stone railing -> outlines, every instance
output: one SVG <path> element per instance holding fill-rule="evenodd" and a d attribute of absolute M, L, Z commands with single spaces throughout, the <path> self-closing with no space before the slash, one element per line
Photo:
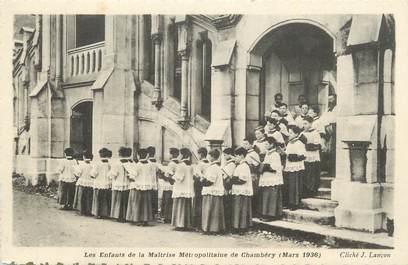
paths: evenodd
<path fill-rule="evenodd" d="M 103 57 L 105 46 L 105 42 L 99 42 L 69 50 L 68 52 L 67 59 L 69 68 L 68 69 L 68 75 L 72 77 L 75 76 L 87 75 L 101 71 L 103 64 Z"/>

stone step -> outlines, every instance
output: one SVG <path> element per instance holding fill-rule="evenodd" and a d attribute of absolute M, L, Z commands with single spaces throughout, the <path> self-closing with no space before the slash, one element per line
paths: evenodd
<path fill-rule="evenodd" d="M 284 220 L 296 223 L 312 223 L 322 225 L 334 225 L 334 214 L 332 213 L 328 213 L 309 210 L 300 209 L 293 211 L 284 208 L 283 213 L 283 220 Z"/>
<path fill-rule="evenodd" d="M 318 212 L 334 213 L 334 209 L 338 206 L 338 202 L 330 200 L 325 199 L 311 198 L 306 198 L 301 200 L 301 208 L 309 210 L 320 211 Z"/>
<path fill-rule="evenodd" d="M 316 198 L 328 200 L 332 199 L 331 198 L 331 189 L 329 188 L 319 188 L 318 191 L 317 196 L 314 197 Z"/>
<path fill-rule="evenodd" d="M 331 183 L 334 179 L 335 178 L 329 177 L 320 177 L 320 187 L 323 188 L 331 188 Z"/>
<path fill-rule="evenodd" d="M 313 224 L 297 223 L 281 220 L 267 222 L 254 218 L 253 220 L 255 227 L 259 227 L 260 229 L 277 233 L 287 234 L 296 233 L 308 238 L 312 238 L 316 236 L 320 237 L 322 242 L 320 243 L 329 244 L 337 248 L 385 248 L 390 249 L 394 248 L 394 238 L 387 235 L 387 233 L 371 233 L 345 229 L 336 227 Z"/>

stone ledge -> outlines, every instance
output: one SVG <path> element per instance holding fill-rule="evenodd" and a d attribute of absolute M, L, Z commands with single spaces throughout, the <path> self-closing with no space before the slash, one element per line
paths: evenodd
<path fill-rule="evenodd" d="M 333 225 L 334 223 L 334 215 L 333 213 L 321 212 L 309 210 L 300 209 L 293 211 L 285 209 L 283 211 L 283 217 L 285 220 L 292 221 L 298 223 L 313 223 L 323 225 Z"/>
<path fill-rule="evenodd" d="M 338 202 L 330 200 L 315 198 L 306 198 L 301 200 L 301 202 L 302 208 L 322 212 L 332 213 L 333 215 L 334 209 L 338 206 Z"/>
<path fill-rule="evenodd" d="M 280 221 L 265 222 L 255 218 L 253 220 L 255 226 L 261 226 L 266 229 L 274 232 L 278 229 L 285 231 L 291 231 L 302 232 L 306 234 L 320 236 L 328 240 L 327 241 L 333 243 L 333 238 L 336 246 L 341 241 L 347 248 L 352 244 L 358 247 L 371 248 L 385 248 L 390 249 L 394 248 L 394 242 L 392 237 L 390 237 L 385 233 L 375 233 L 375 234 L 357 231 L 350 230 L 334 227 L 315 225 L 317 224 L 301 224 L 284 221 L 278 220 Z"/>

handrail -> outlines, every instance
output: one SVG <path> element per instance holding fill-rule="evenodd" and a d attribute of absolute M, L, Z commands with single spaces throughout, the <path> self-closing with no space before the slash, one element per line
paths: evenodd
<path fill-rule="evenodd" d="M 87 45 L 74 48 L 67 51 L 68 55 L 70 55 L 74 53 L 78 53 L 83 51 L 90 50 L 102 47 L 106 46 L 105 45 L 105 41 L 101 41 L 101 42 L 94 43 Z"/>

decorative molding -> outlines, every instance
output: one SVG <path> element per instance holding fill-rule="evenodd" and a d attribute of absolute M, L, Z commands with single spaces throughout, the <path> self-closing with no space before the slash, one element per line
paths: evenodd
<path fill-rule="evenodd" d="M 181 119 L 177 121 L 177 122 L 182 129 L 185 130 L 186 130 L 191 126 L 190 121 L 189 119 Z"/>
<path fill-rule="evenodd" d="M 262 69 L 262 67 L 252 65 L 248 65 L 247 68 L 247 70 L 252 71 L 256 71 L 254 72 L 258 71 L 261 71 Z"/>
<path fill-rule="evenodd" d="M 189 50 L 187 46 L 186 49 L 182 50 L 180 50 L 178 51 L 178 55 L 182 57 L 182 60 L 188 60 L 189 52 Z"/>
<path fill-rule="evenodd" d="M 153 95 L 153 98 L 151 102 L 153 103 L 151 104 L 155 106 L 157 110 L 160 110 L 163 105 L 163 100 L 158 94 L 159 91 L 156 91 L 156 88 Z"/>
<path fill-rule="evenodd" d="M 199 19 L 203 20 L 208 23 L 215 27 L 218 30 L 228 28 L 233 26 L 236 25 L 239 21 L 241 19 L 242 15 L 230 14 L 226 14 L 228 15 L 192 15 L 192 17 L 195 17 Z"/>
<path fill-rule="evenodd" d="M 182 20 L 179 22 L 175 21 L 175 25 L 177 28 L 178 40 L 178 46 L 177 48 L 178 52 L 182 52 L 187 53 L 189 50 L 191 43 L 192 39 L 190 25 L 191 24 L 189 19 L 185 19 L 187 20 Z"/>
<path fill-rule="evenodd" d="M 161 40 L 162 40 L 162 36 L 161 33 L 158 32 L 153 34 L 152 33 L 151 37 L 154 44 L 160 44 Z"/>
<path fill-rule="evenodd" d="M 96 80 L 90 80 L 88 81 L 79 82 L 71 83 L 61 83 L 61 87 L 64 89 L 66 89 L 80 87 L 92 86 L 95 81 Z"/>

